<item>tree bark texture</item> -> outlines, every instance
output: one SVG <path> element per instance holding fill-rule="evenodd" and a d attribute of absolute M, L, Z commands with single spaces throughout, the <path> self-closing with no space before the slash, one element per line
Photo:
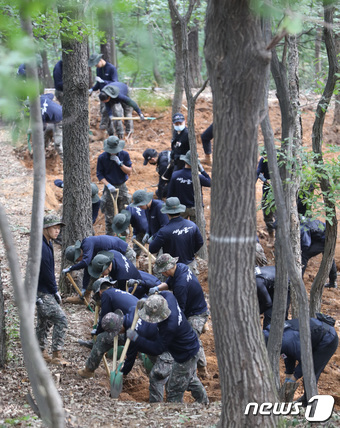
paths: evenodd
<path fill-rule="evenodd" d="M 98 17 L 99 27 L 105 34 L 106 42 L 100 44 L 100 50 L 103 55 L 103 59 L 108 62 L 116 66 L 116 56 L 115 41 L 114 20 L 112 11 L 109 7 L 108 8 L 102 9 L 98 12 Z"/>
<path fill-rule="evenodd" d="M 230 426 L 252 427 L 259 426 L 275 426 L 275 416 L 243 415 L 248 402 L 276 402 L 275 388 L 261 330 L 254 275 L 255 244 L 256 232 L 255 173 L 257 162 L 257 131 L 260 120 L 259 113 L 265 90 L 265 82 L 263 78 L 270 63 L 270 53 L 265 50 L 259 21 L 250 13 L 248 1 L 210 0 L 207 8 L 205 54 L 213 94 L 214 140 L 214 155 L 212 193 L 212 204 L 209 266 L 210 299 L 215 341 L 221 381 L 222 402 L 221 427 Z"/>
<path fill-rule="evenodd" d="M 4 302 L 3 287 L 1 275 L 1 269 L 0 272 L 0 368 L 5 366 L 7 350 L 6 343 L 6 332 L 5 315 Z"/>
<path fill-rule="evenodd" d="M 338 93 L 334 96 L 335 104 L 334 110 L 333 125 L 339 126 L 340 124 L 340 90 L 338 90 Z M 336 33 L 334 35 L 334 39 L 335 47 L 337 55 L 340 55 L 340 34 Z"/>
<path fill-rule="evenodd" d="M 63 163 L 64 175 L 63 202 L 63 219 L 66 225 L 63 230 L 63 255 L 67 246 L 74 244 L 77 240 L 92 235 L 92 216 L 90 164 L 89 155 L 89 134 L 88 115 L 89 111 L 87 49 L 87 42 L 85 38 L 81 41 L 63 38 L 62 42 L 63 52 L 64 101 L 63 106 L 63 139 L 64 159 Z M 71 11 L 76 17 L 81 20 L 81 6 L 76 10 Z M 66 262 L 64 258 L 62 265 Z"/>
<path fill-rule="evenodd" d="M 189 72 L 189 88 L 198 88 L 202 86 L 203 82 L 201 74 L 201 59 L 199 55 L 199 31 L 198 24 L 194 22 L 194 25 L 190 26 L 188 34 L 188 50 Z"/>
<path fill-rule="evenodd" d="M 320 185 L 322 192 L 325 206 L 327 210 L 327 216 L 331 218 L 331 222 L 326 220 L 326 236 L 324 253 L 319 270 L 313 282 L 310 294 L 310 312 L 313 317 L 316 312 L 320 311 L 322 294 L 324 284 L 328 276 L 334 255 L 337 236 L 337 226 L 336 207 L 332 199 L 330 182 L 326 172 L 323 167 L 322 143 L 324 122 L 328 107 L 335 88 L 336 83 L 339 78 L 337 75 L 340 71 L 340 67 L 334 40 L 334 35 L 333 30 L 328 26 L 324 26 L 324 38 L 326 46 L 329 66 L 328 71 L 328 76 L 324 91 L 317 107 L 315 119 L 312 132 L 312 138 L 313 150 L 316 155 L 316 160 L 317 170 L 320 174 Z M 333 24 L 334 6 L 324 6 L 324 21 L 329 24 Z"/>

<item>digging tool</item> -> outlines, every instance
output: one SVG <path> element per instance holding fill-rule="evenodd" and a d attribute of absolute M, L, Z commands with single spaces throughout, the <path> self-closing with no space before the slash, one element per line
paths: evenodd
<path fill-rule="evenodd" d="M 155 262 L 156 258 L 153 254 L 152 255 L 146 247 L 145 247 L 139 242 L 135 239 L 132 239 L 132 242 L 137 245 L 147 254 L 148 254 L 152 262 Z"/>
<path fill-rule="evenodd" d="M 116 374 L 115 371 L 116 371 L 117 361 L 118 343 L 118 336 L 117 334 L 114 338 L 113 345 L 113 361 L 112 370 L 110 374 L 110 379 L 111 397 L 112 395 L 112 384 L 114 383 Z"/>
<path fill-rule="evenodd" d="M 135 292 L 138 285 L 138 282 L 135 282 L 133 288 L 132 292 L 129 294 L 134 295 Z M 128 281 L 126 281 L 126 292 L 129 292 Z"/>
<path fill-rule="evenodd" d="M 110 385 L 111 397 L 114 398 L 118 398 L 122 390 L 123 382 L 123 374 L 120 369 L 122 368 L 127 351 L 130 344 L 130 340 L 128 337 L 127 339 L 123 349 L 121 356 L 117 364 L 117 367 L 110 379 Z M 135 312 L 133 320 L 131 327 L 132 330 L 134 330 L 138 320 L 138 307 L 136 306 Z"/>
<path fill-rule="evenodd" d="M 141 120 L 140 117 L 112 117 L 111 120 Z M 145 120 L 155 120 L 158 118 L 152 117 L 144 117 Z"/>
<path fill-rule="evenodd" d="M 71 273 L 67 273 L 66 275 L 69 280 L 74 288 L 76 290 L 80 297 L 83 301 L 86 307 L 92 312 L 94 312 L 89 303 L 82 295 L 81 291 L 80 290 L 76 284 L 74 280 L 70 274 Z"/>
<path fill-rule="evenodd" d="M 114 210 L 114 215 L 115 217 L 118 213 L 118 202 L 119 190 L 117 187 L 116 192 L 117 190 L 116 197 L 113 196 L 111 192 L 110 192 L 113 204 Z"/>
<path fill-rule="evenodd" d="M 106 372 L 109 378 L 110 378 L 110 371 L 107 361 L 106 354 L 104 354 L 103 357 L 104 364 Z"/>

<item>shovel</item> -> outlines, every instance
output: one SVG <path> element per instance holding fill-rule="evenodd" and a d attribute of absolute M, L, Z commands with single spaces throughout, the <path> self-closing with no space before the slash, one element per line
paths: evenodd
<path fill-rule="evenodd" d="M 92 312 L 94 312 L 90 305 L 87 301 L 82 295 L 81 291 L 80 290 L 76 284 L 74 280 L 70 274 L 71 273 L 67 273 L 66 275 L 69 280 L 73 286 L 75 290 L 76 290 L 80 297 L 83 301 L 87 308 Z"/>
<path fill-rule="evenodd" d="M 117 334 L 114 338 L 113 345 L 113 359 L 112 370 L 110 374 L 110 379 L 111 397 L 112 395 L 112 385 L 114 381 L 116 374 L 115 372 L 117 364 L 117 360 L 118 344 L 118 336 Z"/>
<path fill-rule="evenodd" d="M 133 295 L 134 295 L 135 292 L 138 285 L 138 282 L 135 282 L 133 288 L 133 289 L 130 294 Z M 128 281 L 126 281 L 126 292 L 129 292 Z"/>
<path fill-rule="evenodd" d="M 132 242 L 138 246 L 147 254 L 148 254 L 148 255 L 152 262 L 155 262 L 156 258 L 154 255 L 149 252 L 149 250 L 138 241 L 136 239 L 132 239 Z"/>
<path fill-rule="evenodd" d="M 114 215 L 115 217 L 118 213 L 118 202 L 117 204 L 119 193 L 119 188 L 117 188 L 116 191 L 117 191 L 115 199 L 114 197 L 111 192 L 110 192 L 113 204 L 114 211 Z"/>
<path fill-rule="evenodd" d="M 116 370 L 112 374 L 111 372 L 110 384 L 111 398 L 117 399 L 122 391 L 123 381 L 123 374 L 120 369 L 121 369 L 131 340 L 127 338 L 125 345 L 123 349 L 122 354 L 118 362 Z M 136 306 L 135 312 L 132 324 L 130 329 L 134 330 L 138 320 L 138 307 Z"/>

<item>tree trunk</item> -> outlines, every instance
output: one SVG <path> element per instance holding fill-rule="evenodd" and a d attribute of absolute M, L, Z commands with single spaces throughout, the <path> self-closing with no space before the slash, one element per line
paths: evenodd
<path fill-rule="evenodd" d="M 198 25 L 196 22 L 195 25 L 190 27 L 188 35 L 188 50 L 189 72 L 189 88 L 198 88 L 202 86 L 203 82 L 201 75 L 201 60 L 199 54 L 199 30 Z"/>
<path fill-rule="evenodd" d="M 181 25 L 172 7 L 171 8 L 170 0 L 168 0 L 169 4 L 171 23 L 175 53 L 175 84 L 173 100 L 172 107 L 172 115 L 176 113 L 181 111 L 183 95 L 184 79 L 184 68 L 183 59 L 182 44 Z"/>
<path fill-rule="evenodd" d="M 0 272 L 0 368 L 5 366 L 7 350 L 6 341 L 6 333 L 5 314 L 4 304 L 3 287 L 1 275 L 1 269 Z"/>
<path fill-rule="evenodd" d="M 74 244 L 76 240 L 92 235 L 92 218 L 91 185 L 89 150 L 88 103 L 88 76 L 87 53 L 87 40 L 78 41 L 64 37 L 62 41 L 63 55 L 64 96 L 63 111 L 63 137 L 64 159 L 63 163 L 64 175 L 63 202 L 63 220 L 67 226 L 63 229 L 63 255 L 67 246 Z M 77 18 L 81 23 L 82 19 L 81 7 L 72 10 L 71 17 Z M 60 283 L 61 289 L 65 290 L 64 284 Z M 62 267 L 65 262 L 65 256 L 63 256 Z"/>
<path fill-rule="evenodd" d="M 338 126 L 340 125 L 340 90 L 338 90 L 338 92 L 334 97 L 335 104 L 333 121 L 333 125 Z M 339 57 L 340 54 L 340 34 L 338 33 L 334 33 L 334 40 L 336 52 Z M 339 19 L 340 15 L 339 13 L 338 17 Z"/>
<path fill-rule="evenodd" d="M 265 75 L 270 63 L 270 53 L 266 51 L 262 39 L 260 23 L 250 11 L 248 1 L 232 0 L 210 0 L 207 9 L 205 55 L 213 94 L 214 140 L 214 155 L 212 193 L 212 200 L 209 271 L 210 298 L 214 332 L 221 382 L 222 402 L 221 427 L 230 426 L 255 427 L 276 425 L 275 416 L 244 415 L 246 405 L 250 402 L 275 402 L 277 398 L 260 326 L 254 274 L 256 230 L 255 175 L 257 160 L 257 131 L 260 120 L 259 113 L 265 90 Z M 242 168 L 234 167 L 242 164 Z"/>
<path fill-rule="evenodd" d="M 322 96 L 317 107 L 315 121 L 313 127 L 312 135 L 313 151 L 317 155 L 315 160 L 317 169 L 320 175 L 320 186 L 323 193 L 323 197 L 327 215 L 326 222 L 326 234 L 325 247 L 321 264 L 318 272 L 313 282 L 310 294 L 310 312 L 313 317 L 316 312 L 320 311 L 323 287 L 325 282 L 328 277 L 334 255 L 337 236 L 337 226 L 336 207 L 331 194 L 331 187 L 330 182 L 323 167 L 322 143 L 323 137 L 323 127 L 326 113 L 339 76 L 340 68 L 334 41 L 332 26 L 333 22 L 334 6 L 324 6 L 324 21 L 331 26 L 324 26 L 324 37 L 326 45 L 329 67 L 327 82 Z"/>
<path fill-rule="evenodd" d="M 322 68 L 321 65 L 321 59 L 320 52 L 321 46 L 322 32 L 321 28 L 317 27 L 316 29 L 315 44 L 315 56 L 314 60 L 315 64 L 315 83 L 319 80 Z"/>
<path fill-rule="evenodd" d="M 106 9 L 101 9 L 98 13 L 99 29 L 103 31 L 105 34 L 106 43 L 102 43 L 100 46 L 100 50 L 103 55 L 103 59 L 108 62 L 116 66 L 117 61 L 116 60 L 115 37 L 113 12 L 110 8 L 105 8 Z"/>
<path fill-rule="evenodd" d="M 42 67 L 43 77 L 44 87 L 47 88 L 53 88 L 54 86 L 54 82 L 52 78 L 48 64 L 48 61 L 47 54 L 46 50 L 42 50 L 44 51 L 41 51 L 42 61 Z"/>

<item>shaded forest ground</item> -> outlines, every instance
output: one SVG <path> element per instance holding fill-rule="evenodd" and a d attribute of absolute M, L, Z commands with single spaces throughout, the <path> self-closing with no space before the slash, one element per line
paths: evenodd
<path fill-rule="evenodd" d="M 148 404 L 148 378 L 139 360 L 124 382 L 123 391 L 118 401 L 113 403 L 109 396 L 109 382 L 103 364 L 97 370 L 95 379 L 83 380 L 76 375 L 76 370 L 84 366 L 89 351 L 76 343 L 79 338 L 89 339 L 94 315 L 79 306 L 63 304 L 69 323 L 68 335 L 64 355 L 72 363 L 68 368 L 50 367 L 53 375 L 60 375 L 59 390 L 69 417 L 69 426 L 137 426 L 141 423 L 146 426 L 212 426 L 218 422 L 221 395 L 211 319 L 202 338 L 208 362 L 209 377 L 203 380 L 211 405 L 205 409 L 193 403 L 189 392 L 185 396 L 185 405 L 166 405 L 166 410 L 161 406 Z M 15 155 L 9 143 L 9 134 L 2 130 L 0 150 L 1 191 L 0 202 L 5 206 L 18 248 L 23 275 L 29 236 L 33 176 L 32 171 L 32 159 L 23 140 Z M 5 294 L 10 343 L 9 350 L 10 359 L 5 369 L 0 371 L 0 425 L 7 418 L 20 418 L 33 413 L 25 405 L 25 395 L 30 388 L 22 357 L 19 339 L 16 332 L 17 321 L 7 262 L 1 247 L 0 262 Z M 132 141 L 127 142 L 125 148 L 130 154 L 133 165 L 133 172 L 127 184 L 131 195 L 137 188 L 155 192 L 158 180 L 154 165 L 143 166 L 142 152 L 150 146 L 159 152 L 170 148 L 171 134 L 171 109 L 141 108 L 145 115 L 158 118 L 153 121 L 134 121 L 135 130 Z M 62 190 L 54 186 L 54 180 L 62 177 L 62 164 L 51 146 L 46 153 L 47 176 L 45 209 L 61 212 Z M 336 409 L 340 410 L 340 352 L 339 348 L 319 380 L 319 394 L 332 394 L 336 401 Z M 107 132 L 99 130 L 99 102 L 92 96 L 90 105 L 92 134 L 90 145 L 91 177 L 97 184 L 96 171 L 97 156 L 103 151 L 103 142 Z M 210 94 L 205 92 L 198 101 L 195 116 L 197 134 L 203 131 L 212 122 L 212 106 Z M 322 311 L 336 318 L 336 330 L 340 332 L 340 305 L 339 290 L 326 289 L 323 294 Z M 304 98 L 302 102 L 302 118 L 304 133 L 304 145 L 311 147 L 311 132 L 314 116 L 315 100 Z M 257 215 L 259 237 L 270 265 L 275 263 L 274 250 L 267 247 L 267 239 L 261 210 Z M 326 118 L 324 138 L 326 144 L 338 143 L 340 130 L 331 126 L 332 114 Z M 280 113 L 277 101 L 270 101 L 270 115 L 275 137 L 280 138 Z M 306 286 L 309 290 L 321 260 L 320 256 L 310 260 L 305 276 Z M 208 240 L 210 221 L 210 189 L 203 188 Z M 208 274 L 204 265 L 199 279 L 209 301 Z M 94 227 L 97 235 L 105 233 L 104 217 L 101 212 Z M 56 272 L 60 271 L 60 247 L 55 244 Z M 339 270 L 340 262 L 340 247 L 338 238 L 335 259 Z M 257 182 L 256 189 L 257 202 L 261 200 L 262 186 Z M 198 140 L 199 158 L 204 159 L 203 147 Z M 207 172 L 211 174 L 211 167 L 204 165 Z M 295 397 L 302 393 L 300 387 Z M 260 145 L 263 137 L 259 134 Z M 335 153 L 326 156 L 339 156 Z M 99 184 L 100 194 L 103 188 Z M 40 426 L 37 420 L 34 426 Z"/>

